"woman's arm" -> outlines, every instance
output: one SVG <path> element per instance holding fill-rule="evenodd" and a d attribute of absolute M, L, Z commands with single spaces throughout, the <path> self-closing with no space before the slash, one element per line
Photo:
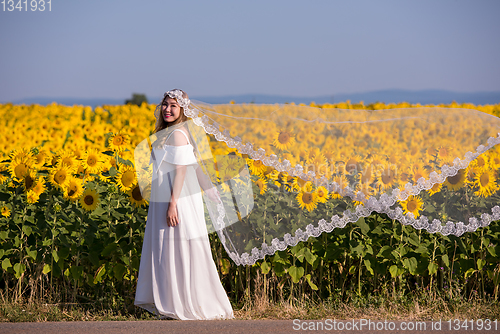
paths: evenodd
<path fill-rule="evenodd" d="M 177 226 L 179 222 L 178 218 L 177 207 L 177 202 L 180 196 L 180 194 L 184 181 L 187 167 L 179 164 L 176 168 L 172 189 L 171 199 L 169 203 L 169 208 L 168 206 L 166 217 L 167 221 L 167 225 L 173 227 Z"/>
<path fill-rule="evenodd" d="M 176 165 L 174 180 L 173 180 L 171 197 L 170 202 L 166 214 L 167 225 L 171 227 L 177 226 L 179 222 L 177 210 L 177 202 L 180 196 L 181 191 L 184 183 L 187 167 L 188 166 L 182 165 Z M 175 131 L 170 137 L 167 142 L 168 145 L 179 146 L 188 144 L 186 139 L 183 134 L 182 134 L 177 131 Z"/>
<path fill-rule="evenodd" d="M 212 187 L 212 185 L 208 178 L 208 177 L 203 171 L 200 165 L 196 169 L 197 178 L 200 185 L 203 190 L 204 191 L 205 191 L 211 187 Z"/>
<path fill-rule="evenodd" d="M 215 201 L 220 202 L 220 197 L 216 188 L 211 182 L 207 175 L 205 174 L 200 166 L 198 166 L 196 170 L 198 181 L 200 185 L 204 192 L 208 195 L 211 200 Z"/>

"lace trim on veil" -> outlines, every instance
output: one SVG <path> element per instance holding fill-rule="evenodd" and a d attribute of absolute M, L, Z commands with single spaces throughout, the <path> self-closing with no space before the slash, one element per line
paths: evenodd
<path fill-rule="evenodd" d="M 356 206 L 355 211 L 345 210 L 342 217 L 338 215 L 332 216 L 330 222 L 324 219 L 318 220 L 316 227 L 312 224 L 307 225 L 305 230 L 299 228 L 294 232 L 294 236 L 288 233 L 282 238 L 274 238 L 270 245 L 263 243 L 260 250 L 255 246 L 250 253 L 239 254 L 232 252 L 227 253 L 237 265 L 250 265 L 263 258 L 267 255 L 271 255 L 280 250 L 284 250 L 289 246 L 294 246 L 301 241 L 307 241 L 309 237 L 317 237 L 324 232 L 328 233 L 337 228 L 343 228 L 350 222 L 356 222 L 360 218 L 370 216 L 372 212 L 385 213 L 392 219 L 398 220 L 404 225 L 410 225 L 417 229 L 423 229 L 431 233 L 438 233 L 459 236 L 466 232 L 475 232 L 478 228 L 487 226 L 493 221 L 500 219 L 500 208 L 497 204 L 491 210 L 493 214 L 483 213 L 478 217 L 470 217 L 468 224 L 460 221 L 456 223 L 449 221 L 444 225 L 437 218 L 431 221 L 423 215 L 416 219 L 412 213 L 403 214 L 403 210 L 399 207 L 395 209 L 389 208 L 398 201 L 404 201 L 411 195 L 418 195 L 421 191 L 430 189 L 437 183 L 443 183 L 447 177 L 455 176 L 459 170 L 467 168 L 472 161 L 487 150 L 500 143 L 500 133 L 495 137 L 491 137 L 487 140 L 487 144 L 478 146 L 475 152 L 466 152 L 464 159 L 455 158 L 452 166 L 442 165 L 440 175 L 435 171 L 431 172 L 428 179 L 421 177 L 415 186 L 411 181 L 406 184 L 403 190 L 393 189 L 392 194 L 382 194 L 379 199 L 372 196 L 366 199 L 364 194 L 360 191 L 356 193 L 348 186 L 342 189 L 337 182 L 329 183 L 324 176 L 316 180 L 314 171 L 310 171 L 306 174 L 302 165 L 297 164 L 294 168 L 288 160 L 280 161 L 276 155 L 265 156 L 266 151 L 262 148 L 254 149 L 251 143 L 243 144 L 240 137 L 231 137 L 228 130 L 220 131 L 221 127 L 219 123 L 214 122 L 206 115 L 199 117 L 199 112 L 191 108 L 185 111 L 186 116 L 190 117 L 196 125 L 201 126 L 207 134 L 211 134 L 219 141 L 225 142 L 229 147 L 237 149 L 239 153 L 249 155 L 252 159 L 261 161 L 264 165 L 275 168 L 278 172 L 286 172 L 292 176 L 298 177 L 306 181 L 311 181 L 317 185 L 323 185 L 330 191 L 341 191 L 346 196 L 364 203 Z M 219 208 L 219 214 L 224 215 L 222 204 Z M 222 243 L 225 239 L 223 233 L 219 233 Z M 223 218 L 219 217 L 218 222 L 222 222 Z M 221 224 L 218 228 L 224 228 Z"/>

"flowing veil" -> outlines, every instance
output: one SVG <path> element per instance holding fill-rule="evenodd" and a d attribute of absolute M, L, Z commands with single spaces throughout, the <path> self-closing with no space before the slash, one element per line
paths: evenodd
<path fill-rule="evenodd" d="M 219 200 L 209 199 L 205 188 L 206 216 L 210 231 L 216 231 L 228 254 L 236 264 L 248 265 L 277 251 L 353 222 L 374 212 L 383 213 L 405 225 L 435 233 L 458 236 L 478 229 L 500 218 L 498 175 L 500 158 L 500 118 L 472 109 L 425 107 L 372 110 L 322 108 L 291 104 L 260 105 L 252 104 L 211 105 L 197 102 L 184 111 L 190 119 L 188 127 L 196 145 L 198 162 L 210 188 L 218 190 Z M 138 145 L 135 151 L 136 170 L 141 190 L 146 198 L 153 175 L 149 165 L 152 137 Z"/>

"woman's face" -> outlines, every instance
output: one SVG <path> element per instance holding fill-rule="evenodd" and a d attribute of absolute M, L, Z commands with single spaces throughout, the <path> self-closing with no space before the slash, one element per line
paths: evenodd
<path fill-rule="evenodd" d="M 162 116 L 166 122 L 170 123 L 175 121 L 180 117 L 181 113 L 181 108 L 178 103 L 177 100 L 169 97 L 168 97 L 163 101 L 161 109 L 162 115 Z"/>

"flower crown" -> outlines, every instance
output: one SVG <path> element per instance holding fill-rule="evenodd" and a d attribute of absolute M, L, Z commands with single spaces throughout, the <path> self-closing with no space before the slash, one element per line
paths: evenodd
<path fill-rule="evenodd" d="M 189 109 L 190 104 L 190 100 L 186 98 L 183 97 L 183 93 L 182 91 L 178 89 L 174 89 L 174 90 L 167 91 L 164 95 L 164 100 L 167 96 L 169 97 L 177 100 L 178 104 L 184 109 L 185 112 L 188 108 Z"/>

